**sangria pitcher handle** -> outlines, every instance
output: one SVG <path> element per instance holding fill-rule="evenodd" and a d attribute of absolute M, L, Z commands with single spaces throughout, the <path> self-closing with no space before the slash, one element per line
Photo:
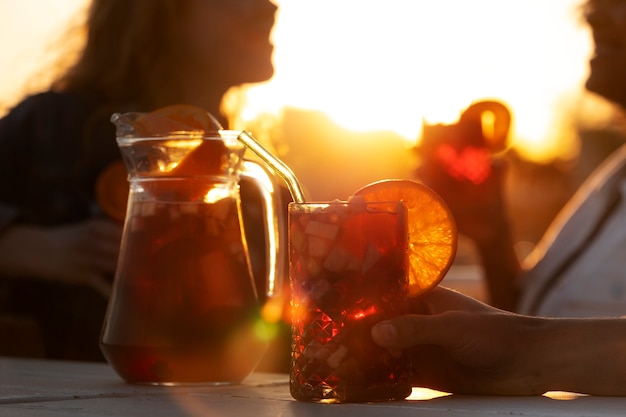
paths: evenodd
<path fill-rule="evenodd" d="M 266 295 L 271 298 L 277 295 L 282 285 L 282 275 L 286 267 L 286 234 L 281 232 L 285 229 L 285 216 L 283 210 L 280 191 L 277 188 L 273 177 L 260 165 L 252 161 L 243 161 L 241 177 L 251 180 L 256 185 L 260 192 L 263 206 L 263 214 L 267 231 L 265 237 L 267 274 L 266 279 Z"/>

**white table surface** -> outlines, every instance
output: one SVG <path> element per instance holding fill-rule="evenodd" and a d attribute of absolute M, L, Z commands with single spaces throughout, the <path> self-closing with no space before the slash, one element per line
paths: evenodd
<path fill-rule="evenodd" d="M 373 416 L 462 417 L 533 416 L 549 417 L 572 416 L 581 417 L 610 416 L 626 416 L 626 398 L 584 396 L 567 393 L 551 393 L 543 396 L 525 397 L 456 396 L 429 390 L 415 389 L 409 400 L 398 402 L 367 404 L 317 404 L 297 402 L 289 395 L 287 374 L 254 373 L 241 384 L 225 386 L 154 387 L 129 385 L 122 382 L 107 364 L 0 358 L 0 416 L 123 416 L 156 417 L 160 416 L 245 417 L 274 417 Z"/>

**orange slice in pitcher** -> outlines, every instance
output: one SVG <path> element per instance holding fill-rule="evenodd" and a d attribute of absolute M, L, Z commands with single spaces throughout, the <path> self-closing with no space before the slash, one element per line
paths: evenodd
<path fill-rule="evenodd" d="M 133 123 L 135 137 L 161 137 L 165 138 L 170 135 L 181 134 L 197 134 L 199 139 L 208 132 L 216 132 L 221 128 L 204 109 L 196 106 L 183 104 L 163 107 L 149 113 L 141 113 Z M 127 172 L 122 161 L 112 163 L 112 164 L 104 169 L 97 178 L 95 186 L 96 199 L 103 212 L 113 219 L 123 222 L 125 218 L 129 186 L 127 179 Z M 198 145 L 184 157 L 172 171 L 175 175 L 189 176 L 209 170 L 218 170 L 222 162 L 223 146 L 220 141 L 198 141 Z M 161 188 L 166 189 L 168 185 L 162 185 Z"/>
<path fill-rule="evenodd" d="M 418 182 L 410 180 L 383 180 L 364 186 L 354 194 L 360 196 L 367 201 L 402 201 L 406 206 L 408 213 L 409 245 L 409 295 L 414 296 L 424 293 L 439 284 L 448 270 L 456 253 L 458 235 L 453 215 L 444 201 L 437 193 L 428 187 Z"/>
<path fill-rule="evenodd" d="M 222 127 L 211 117 L 207 111 L 197 106 L 184 104 L 178 104 L 160 108 L 149 113 L 142 114 L 135 120 L 134 127 L 137 135 L 145 135 L 149 137 L 165 137 L 169 135 L 182 134 L 198 135 L 198 139 L 210 132 L 218 132 Z M 225 149 L 222 141 L 199 141 L 197 146 L 178 163 L 178 164 L 170 173 L 182 176 L 189 176 L 218 171 L 223 161 Z"/>
<path fill-rule="evenodd" d="M 134 122 L 134 127 L 137 135 L 154 136 L 165 136 L 175 133 L 192 132 L 204 133 L 217 130 L 221 127 L 215 125 L 208 113 L 204 109 L 191 105 L 181 104 L 163 107 L 148 113 L 141 114 Z"/>

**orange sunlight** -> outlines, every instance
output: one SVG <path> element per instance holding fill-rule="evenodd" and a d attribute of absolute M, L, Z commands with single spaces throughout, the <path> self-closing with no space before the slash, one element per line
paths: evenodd
<path fill-rule="evenodd" d="M 441 0 L 433 1 L 393 0 L 383 3 L 370 0 L 321 0 L 314 3 L 297 0 L 279 0 L 280 12 L 274 35 L 276 75 L 268 84 L 251 88 L 245 117 L 250 120 L 263 111 L 279 112 L 284 105 L 323 111 L 344 128 L 357 131 L 390 130 L 398 133 L 411 143 L 418 139 L 423 117 L 430 122 L 452 122 L 472 101 L 484 98 L 497 98 L 506 102 L 514 112 L 513 138 L 517 148 L 527 157 L 538 160 L 551 159 L 560 155 L 568 145 L 555 127 L 564 104 L 578 98 L 586 74 L 590 43 L 586 27 L 579 20 L 577 6 L 581 0 Z"/>
<path fill-rule="evenodd" d="M 4 16 L 3 23 L 0 27 L 0 48 L 3 52 L 0 57 L 0 115 L 9 106 L 15 103 L 25 91 L 37 90 L 46 87 L 50 73 L 42 70 L 55 59 L 55 49 L 64 34 L 65 28 L 77 17 L 77 13 L 86 5 L 87 0 L 56 0 L 52 2 L 44 0 L 3 0 L 0 4 L 0 15 Z"/>
<path fill-rule="evenodd" d="M 587 71 L 587 61 L 591 47 L 587 28 L 580 21 L 577 8 L 581 0 L 437 0 L 427 1 L 405 0 L 318 0 L 314 2 L 298 0 L 274 0 L 280 7 L 273 36 L 275 45 L 275 75 L 269 82 L 244 89 L 246 100 L 238 118 L 257 135 L 264 136 L 268 127 L 284 121 L 287 114 L 297 121 L 282 129 L 284 138 L 274 139 L 277 151 L 308 183 L 332 181 L 334 173 L 321 171 L 342 165 L 355 149 L 368 161 L 362 166 L 349 161 L 342 168 L 354 177 L 340 189 L 327 184 L 318 198 L 346 198 L 345 191 L 370 179 L 408 175 L 415 166 L 414 155 L 406 149 L 419 141 L 423 119 L 430 123 L 455 121 L 461 111 L 475 100 L 494 98 L 504 101 L 513 111 L 512 143 L 523 157 L 539 162 L 575 155 L 577 142 L 571 131 L 571 116 L 589 100 L 582 88 Z M 0 44 L 5 52 L 0 63 L 0 104 L 16 102 L 23 84 L 41 64 L 42 53 L 70 18 L 88 0 L 58 0 L 53 4 L 44 0 L 5 0 L 0 5 L 0 14 L 11 17 L 0 29 Z M 304 159 L 302 155 L 325 160 L 322 165 Z M 333 127 L 314 130 L 324 123 Z M 388 132 L 384 140 L 380 140 L 380 132 Z M 270 122 L 257 122 L 269 116 Z"/>

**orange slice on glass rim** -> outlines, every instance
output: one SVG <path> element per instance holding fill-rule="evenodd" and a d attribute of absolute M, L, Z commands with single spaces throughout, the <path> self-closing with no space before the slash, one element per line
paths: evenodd
<path fill-rule="evenodd" d="M 447 205 L 437 193 L 428 187 L 416 181 L 400 179 L 396 180 L 391 179 L 375 182 L 361 188 L 354 194 L 361 197 L 366 201 L 402 201 L 407 208 L 408 216 L 409 248 L 409 295 L 414 296 L 425 293 L 440 283 L 450 266 L 456 253 L 458 234 L 453 215 Z"/>

